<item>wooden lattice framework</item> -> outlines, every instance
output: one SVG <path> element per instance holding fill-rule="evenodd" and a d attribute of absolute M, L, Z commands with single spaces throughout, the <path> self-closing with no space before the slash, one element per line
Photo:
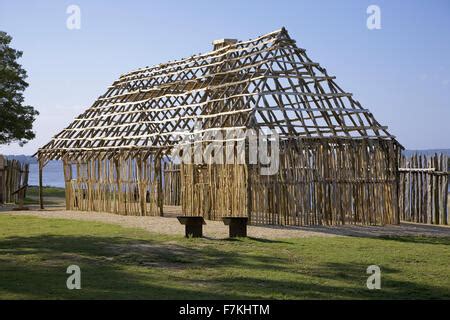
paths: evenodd
<path fill-rule="evenodd" d="M 204 215 L 215 220 L 225 215 L 247 215 L 253 223 L 297 224 L 344 223 L 390 223 L 398 221 L 397 197 L 398 185 L 397 166 L 400 146 L 387 129 L 376 121 L 372 113 L 336 84 L 335 77 L 328 75 L 326 70 L 307 56 L 305 50 L 297 47 L 284 28 L 251 40 L 238 42 L 229 38 L 214 42 L 214 51 L 183 59 L 136 70 L 123 75 L 88 109 L 38 151 L 41 167 L 50 159 L 62 159 L 65 164 L 66 186 L 68 190 L 67 207 L 71 209 L 104 210 L 125 214 L 163 214 L 163 190 L 171 189 L 164 186 L 162 158 L 168 155 L 174 146 L 178 145 L 186 134 L 195 133 L 204 137 L 203 142 L 207 143 L 211 132 L 250 128 L 264 131 L 275 130 L 282 140 L 280 172 L 276 176 L 260 177 L 256 165 L 182 165 L 180 171 L 180 201 L 186 214 Z M 81 199 L 87 199 L 87 204 L 80 205 Z"/>

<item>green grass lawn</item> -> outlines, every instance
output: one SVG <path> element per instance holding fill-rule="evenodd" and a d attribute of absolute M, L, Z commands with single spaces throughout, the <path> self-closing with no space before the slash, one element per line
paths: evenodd
<path fill-rule="evenodd" d="M 64 188 L 45 186 L 43 188 L 44 204 L 49 205 L 62 204 L 59 202 L 53 200 L 57 198 L 61 200 L 65 199 L 65 190 Z M 26 197 L 24 200 L 24 204 L 27 205 L 35 204 L 39 204 L 39 188 L 36 186 L 29 186 L 27 189 Z"/>
<path fill-rule="evenodd" d="M 222 298 L 329 299 L 389 299 L 450 298 L 450 238 L 403 238 L 375 239 L 350 237 L 289 239 L 275 241 L 251 239 L 227 240 L 185 239 L 181 237 L 154 235 L 141 230 L 124 228 L 110 224 L 57 219 L 48 219 L 0 214 L 0 299 L 98 299 L 102 298 L 123 299 L 218 299 Z M 366 267 L 373 264 L 380 265 L 382 272 L 381 290 L 367 290 L 366 285 Z M 67 290 L 66 285 L 66 268 L 73 263 L 81 267 L 81 290 Z"/>
<path fill-rule="evenodd" d="M 44 196 L 57 197 L 64 198 L 65 196 L 65 189 L 63 188 L 46 186 L 44 187 L 43 188 L 43 192 Z M 27 189 L 27 196 L 34 197 L 38 197 L 39 195 L 39 190 L 37 186 L 29 186 Z"/>

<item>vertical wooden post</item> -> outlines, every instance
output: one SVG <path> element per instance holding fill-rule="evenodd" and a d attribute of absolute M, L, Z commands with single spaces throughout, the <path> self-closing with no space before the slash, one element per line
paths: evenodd
<path fill-rule="evenodd" d="M 144 182 L 143 163 L 144 163 L 140 155 L 136 158 L 136 170 L 138 189 L 139 207 L 140 215 L 142 216 L 146 215 L 146 196 L 144 188 Z"/>
<path fill-rule="evenodd" d="M 251 168 L 250 164 L 246 163 L 247 169 L 247 179 L 246 183 L 247 199 L 246 214 L 248 218 L 248 223 L 251 223 L 252 203 L 252 196 L 251 177 Z"/>
<path fill-rule="evenodd" d="M 401 165 L 401 150 L 399 150 L 397 146 L 394 146 L 394 151 L 396 155 L 394 167 L 395 173 L 396 183 L 395 181 L 396 189 L 396 204 L 394 204 L 396 212 L 395 211 L 396 220 L 395 222 L 398 226 L 400 223 L 400 214 L 401 210 L 400 203 L 400 173 L 398 169 Z"/>
<path fill-rule="evenodd" d="M 25 199 L 28 186 L 29 172 L 29 164 L 27 163 L 26 162 L 23 166 L 23 170 L 24 176 L 23 174 L 22 184 L 20 185 L 24 186 L 23 197 L 23 199 Z"/>
<path fill-rule="evenodd" d="M 63 169 L 65 184 L 65 194 L 66 206 L 66 210 L 70 210 L 71 208 L 71 203 L 72 199 L 71 194 L 71 187 L 70 182 L 72 178 L 71 165 L 66 159 L 63 159 Z"/>
<path fill-rule="evenodd" d="M 440 223 L 439 218 L 440 218 L 439 195 L 439 185 L 440 179 L 439 175 L 435 174 L 434 177 L 435 182 L 434 187 L 434 203 L 435 208 L 433 224 L 438 224 Z M 434 168 L 439 171 L 439 164 L 438 155 L 437 152 L 434 156 Z"/>
<path fill-rule="evenodd" d="M 0 156 L 0 204 L 5 202 L 6 196 L 5 189 L 6 187 L 6 166 L 7 162 L 5 157 L 1 155 Z"/>
<path fill-rule="evenodd" d="M 160 217 L 164 215 L 163 210 L 163 201 L 162 182 L 162 172 L 161 157 L 157 156 L 156 158 L 155 156 L 155 169 L 157 176 L 157 203 L 159 210 Z"/>
<path fill-rule="evenodd" d="M 247 200 L 246 209 L 246 214 L 248 218 L 248 222 L 249 224 L 253 221 L 251 220 L 252 206 L 252 197 L 251 176 L 251 171 L 250 158 L 249 151 L 250 153 L 249 139 L 245 139 L 245 164 L 247 173 L 246 180 L 246 202 Z M 238 158 L 241 155 L 237 155 Z M 235 161 L 237 162 L 237 160 L 235 157 Z"/>
<path fill-rule="evenodd" d="M 444 219 L 441 223 L 447 225 L 450 223 L 449 217 L 448 206 L 448 200 L 449 180 L 449 176 L 448 174 L 444 176 L 443 175 L 444 183 L 444 206 L 443 204 L 444 212 Z M 448 156 L 445 156 L 444 159 L 442 170 L 448 172 L 449 164 L 449 160 Z"/>
<path fill-rule="evenodd" d="M 39 156 L 38 162 L 39 172 L 39 199 L 40 209 L 44 209 L 43 196 L 43 173 L 42 175 L 43 165 L 42 160 Z"/>
<path fill-rule="evenodd" d="M 122 162 L 121 157 L 114 159 L 114 163 L 116 174 L 117 194 L 117 212 L 120 214 L 125 214 L 125 209 L 123 212 L 122 209 L 122 191 L 121 174 L 121 170 L 120 170 Z"/>

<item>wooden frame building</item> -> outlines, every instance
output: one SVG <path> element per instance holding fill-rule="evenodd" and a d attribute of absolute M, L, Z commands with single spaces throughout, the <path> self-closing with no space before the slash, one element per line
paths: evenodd
<path fill-rule="evenodd" d="M 164 215 L 163 204 L 181 204 L 184 214 L 201 215 L 209 219 L 219 219 L 224 216 L 248 216 L 251 224 L 313 225 L 318 224 L 377 224 L 398 223 L 398 165 L 401 146 L 387 130 L 375 120 L 374 115 L 340 87 L 325 69 L 308 57 L 283 28 L 251 40 L 239 42 L 231 39 L 215 40 L 213 51 L 183 59 L 136 70 L 123 75 L 88 109 L 38 151 L 40 168 L 50 159 L 63 159 L 68 209 L 102 211 L 131 215 Z M 275 175 L 260 175 L 261 165 L 248 162 L 249 146 L 245 141 L 246 159 L 241 163 L 183 163 L 169 166 L 171 152 L 183 142 L 186 134 L 200 135 L 200 144 L 211 143 L 211 133 L 220 132 L 224 138 L 227 132 L 238 129 L 262 132 L 276 132 L 279 138 L 279 168 Z M 240 140 L 235 137 L 221 139 L 237 148 Z"/>

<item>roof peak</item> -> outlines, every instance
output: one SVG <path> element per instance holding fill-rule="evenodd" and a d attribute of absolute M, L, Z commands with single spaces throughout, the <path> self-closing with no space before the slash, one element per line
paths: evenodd
<path fill-rule="evenodd" d="M 144 72 L 162 66 L 174 64 L 181 63 L 190 59 L 206 56 L 214 52 L 219 50 L 226 51 L 227 45 L 216 48 L 212 49 L 214 50 L 203 53 L 194 54 L 188 57 L 183 58 L 154 65 L 135 69 L 127 73 L 120 75 L 120 78 L 129 76 L 138 73 Z M 212 43 L 214 46 L 222 42 L 227 42 L 231 44 L 239 45 L 243 45 L 266 38 L 271 37 L 275 40 L 279 34 L 284 33 L 288 36 L 287 30 L 284 27 L 262 35 L 257 37 L 246 40 L 242 40 L 227 38 L 218 39 L 213 41 Z"/>

